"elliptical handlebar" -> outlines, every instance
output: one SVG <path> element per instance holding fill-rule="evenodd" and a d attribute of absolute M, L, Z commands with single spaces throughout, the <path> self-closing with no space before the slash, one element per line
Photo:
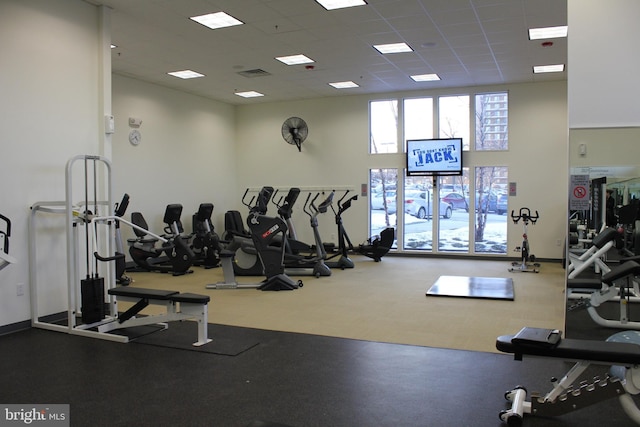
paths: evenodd
<path fill-rule="evenodd" d="M 316 195 L 310 201 L 311 195 L 309 192 L 302 210 L 310 217 L 312 217 L 317 214 L 318 210 L 316 206 L 315 207 L 315 202 L 319 196 L 320 194 L 321 193 L 316 193 Z"/>

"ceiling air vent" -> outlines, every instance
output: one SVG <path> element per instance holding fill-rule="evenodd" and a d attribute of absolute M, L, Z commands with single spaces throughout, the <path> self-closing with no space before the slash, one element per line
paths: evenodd
<path fill-rule="evenodd" d="M 248 70 L 237 73 L 243 76 L 249 78 L 266 76 L 272 75 L 270 73 L 265 71 L 261 69 L 251 69 L 253 70 Z"/>

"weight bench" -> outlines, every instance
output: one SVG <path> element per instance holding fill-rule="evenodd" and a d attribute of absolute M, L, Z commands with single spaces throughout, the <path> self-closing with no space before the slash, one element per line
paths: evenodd
<path fill-rule="evenodd" d="M 511 409 L 500 411 L 499 418 L 510 426 L 518 426 L 522 424 L 524 413 L 547 417 L 565 414 L 617 396 L 625 412 L 634 422 L 640 424 L 640 411 L 630 395 L 640 394 L 640 332 L 634 331 L 621 332 L 613 335 L 605 341 L 566 339 L 561 338 L 561 331 L 537 328 L 524 328 L 516 334 L 497 337 L 496 348 L 502 352 L 514 354 L 515 360 L 523 360 L 524 356 L 555 358 L 576 362 L 560 381 L 552 378 L 553 388 L 547 394 L 531 393 L 531 401 L 526 401 L 527 390 L 520 385 L 505 393 L 505 399 L 511 403 Z M 611 366 L 610 371 L 603 376 L 577 382 L 584 371 L 590 364 Z"/>
<path fill-rule="evenodd" d="M 119 286 L 108 290 L 108 294 L 113 296 L 122 301 L 135 303 L 130 308 L 111 321 L 98 326 L 98 332 L 109 332 L 114 330 L 137 326 L 156 324 L 163 324 L 165 329 L 169 327 L 164 322 L 195 319 L 198 324 L 198 340 L 192 345 L 201 346 L 211 341 L 208 337 L 208 304 L 210 300 L 210 296 L 187 293 L 180 293 L 176 291 Z M 166 307 L 166 313 L 139 317 L 134 317 L 150 304 Z"/>

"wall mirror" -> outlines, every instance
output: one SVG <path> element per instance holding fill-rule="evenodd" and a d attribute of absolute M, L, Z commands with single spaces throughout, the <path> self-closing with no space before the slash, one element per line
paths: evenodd
<path fill-rule="evenodd" d="M 606 297 L 606 301 L 594 301 L 593 290 L 599 286 L 601 276 L 609 269 L 619 267 L 623 258 L 640 254 L 640 223 L 640 127 L 617 128 L 571 129 L 569 133 L 569 219 L 570 229 L 567 251 L 566 269 L 567 277 L 567 308 L 565 326 L 565 335 L 570 338 L 589 339 L 605 339 L 621 329 L 640 329 L 640 294 L 634 281 L 621 279 L 627 288 L 626 300 L 629 304 L 620 304 L 620 296 L 612 290 Z M 625 316 L 636 325 L 620 321 Z M 582 261 L 576 261 L 575 257 L 587 255 Z M 607 233 L 600 233 L 608 228 Z"/>

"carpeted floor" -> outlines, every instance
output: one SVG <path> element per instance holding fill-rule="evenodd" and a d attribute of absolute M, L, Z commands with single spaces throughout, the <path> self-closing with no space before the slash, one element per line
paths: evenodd
<path fill-rule="evenodd" d="M 263 292 L 252 289 L 218 290 L 205 289 L 206 284 L 223 281 L 222 270 L 194 268 L 194 274 L 175 277 L 166 274 L 150 273 L 130 273 L 134 280 L 133 286 L 175 290 L 210 295 L 209 316 L 210 323 L 374 341 L 457 349 L 495 352 L 494 342 L 495 336 L 513 333 L 525 326 L 564 329 L 564 271 L 560 263 L 543 263 L 539 273 L 509 273 L 510 262 L 504 261 L 486 261 L 388 256 L 378 263 L 366 258 L 354 257 L 356 265 L 355 269 L 333 270 L 331 276 L 319 278 L 301 276 L 293 278 L 303 280 L 305 286 L 293 291 Z M 513 301 L 439 297 L 426 297 L 426 293 L 440 275 L 512 278 L 515 297 Z M 237 277 L 237 281 L 243 283 L 259 282 L 260 277 Z"/>

